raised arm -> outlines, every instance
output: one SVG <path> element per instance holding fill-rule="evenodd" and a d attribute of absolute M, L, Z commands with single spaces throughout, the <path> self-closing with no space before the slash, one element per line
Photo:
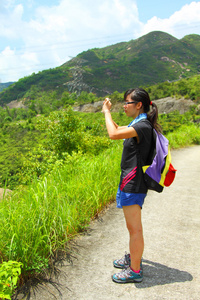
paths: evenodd
<path fill-rule="evenodd" d="M 111 107 L 111 103 L 109 99 L 107 98 L 106 98 L 103 105 L 102 111 L 105 115 L 106 129 L 107 127 L 108 134 L 110 138 L 114 140 L 117 139 L 124 139 L 138 136 L 137 133 L 133 127 L 129 127 L 125 126 L 119 127 L 112 119 L 112 117 L 110 111 Z"/>
<path fill-rule="evenodd" d="M 117 124 L 112 120 L 114 125 L 115 125 L 115 127 L 119 129 L 123 129 L 127 127 L 128 126 L 120 126 Z"/>

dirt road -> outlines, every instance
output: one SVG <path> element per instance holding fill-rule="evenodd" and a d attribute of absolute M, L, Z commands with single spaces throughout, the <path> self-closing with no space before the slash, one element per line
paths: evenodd
<path fill-rule="evenodd" d="M 164 192 L 160 194 L 153 192 L 149 192 L 142 211 L 145 243 L 145 247 L 143 264 L 144 276 L 143 282 L 138 284 L 117 284 L 111 281 L 111 274 L 120 271 L 113 267 L 112 263 L 113 259 L 122 257 L 125 251 L 128 251 L 128 235 L 125 224 L 122 210 L 116 208 L 115 203 L 111 205 L 101 217 L 100 219 L 92 223 L 87 234 L 78 238 L 79 251 L 77 258 L 72 265 L 67 264 L 61 268 L 68 275 L 65 279 L 62 275 L 59 282 L 63 285 L 61 289 L 63 300 L 69 299 L 88 300 L 110 300 L 121 299 L 125 300 L 132 299 L 140 300 L 149 299 L 181 299 L 196 300 L 200 299 L 200 173 L 199 169 L 200 165 L 200 146 L 193 147 L 172 151 L 172 157 L 174 166 L 178 169 L 177 175 L 175 181 L 171 187 L 165 188 Z M 55 298 L 45 290 L 41 290 L 31 299 L 42 300 L 50 300 Z M 58 295 L 53 289 L 52 292 Z"/>

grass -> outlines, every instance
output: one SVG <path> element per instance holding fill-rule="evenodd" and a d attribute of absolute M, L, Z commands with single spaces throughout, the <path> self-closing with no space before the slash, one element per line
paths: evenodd
<path fill-rule="evenodd" d="M 0 234 L 1 238 L 0 243 L 0 254 L 1 260 L 8 260 L 19 261 L 23 263 L 22 273 L 40 271 L 48 266 L 50 258 L 53 257 L 58 249 L 64 249 L 67 242 L 71 239 L 79 232 L 85 229 L 93 218 L 115 197 L 119 175 L 120 158 L 119 143 L 116 143 L 114 147 L 106 151 L 95 157 L 77 156 L 68 164 L 61 169 L 57 169 L 47 177 L 40 181 L 36 180 L 28 187 L 17 191 L 10 197 L 0 202 L 0 222 L 1 220 Z"/>
<path fill-rule="evenodd" d="M 122 145 L 122 141 L 115 141 L 109 149 L 105 150 L 97 156 L 93 156 L 74 154 L 63 167 L 56 168 L 46 177 L 42 180 L 35 179 L 28 187 L 20 187 L 9 196 L 0 201 L 0 220 L 1 224 L 0 229 L 0 263 L 11 260 L 23 263 L 22 272 L 22 276 L 23 280 L 35 274 L 39 274 L 49 266 L 55 258 L 58 252 L 68 250 L 69 241 L 73 239 L 78 233 L 86 229 L 92 219 L 96 217 L 101 210 L 113 200 L 114 200 L 119 180 Z M 166 136 L 169 140 L 171 148 L 178 148 L 195 144 L 200 144 L 200 127 L 196 125 L 193 124 L 189 125 L 181 125 L 178 130 L 167 134 Z"/>
<path fill-rule="evenodd" d="M 192 124 L 188 125 L 181 125 L 178 130 L 168 133 L 166 136 L 169 141 L 171 148 L 177 149 L 178 148 L 189 146 L 193 145 L 194 144 L 200 145 L 200 126 L 196 126 L 195 124 Z"/>
<path fill-rule="evenodd" d="M 119 179 L 122 145 L 122 141 L 115 142 L 112 147 L 104 151 L 99 156 L 90 156 L 74 154 L 68 162 L 61 168 L 55 168 L 54 171 L 42 180 L 35 179 L 27 188 L 22 187 L 18 189 L 10 196 L 0 202 L 0 219 L 1 223 L 0 232 L 0 257 L 1 261 L 13 260 L 23 262 L 23 268 L 22 273 L 35 271 L 40 272 L 41 268 L 46 268 L 58 249 L 64 249 L 67 243 L 78 233 L 86 228 L 90 222 L 109 202 L 115 198 L 116 191 Z M 195 144 L 200 144 L 200 127 L 193 124 L 180 126 L 179 130 L 167 134 L 171 148 L 178 148 Z"/>

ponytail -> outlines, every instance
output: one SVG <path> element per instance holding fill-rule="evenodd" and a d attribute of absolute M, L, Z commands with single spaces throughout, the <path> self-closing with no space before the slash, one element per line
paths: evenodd
<path fill-rule="evenodd" d="M 157 123 L 158 117 L 158 109 L 156 104 L 152 102 L 151 101 L 152 109 L 149 113 L 148 111 L 147 118 L 150 122 L 151 123 L 153 128 L 158 132 L 161 132 L 162 131 L 161 126 Z"/>

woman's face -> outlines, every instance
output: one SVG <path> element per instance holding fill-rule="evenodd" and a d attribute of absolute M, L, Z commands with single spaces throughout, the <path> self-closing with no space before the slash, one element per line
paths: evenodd
<path fill-rule="evenodd" d="M 133 100 L 132 100 L 130 95 L 129 94 L 126 98 L 126 100 L 124 104 L 124 110 L 127 116 L 130 117 L 135 118 L 139 115 L 142 104 L 141 102 L 137 102 Z"/>

